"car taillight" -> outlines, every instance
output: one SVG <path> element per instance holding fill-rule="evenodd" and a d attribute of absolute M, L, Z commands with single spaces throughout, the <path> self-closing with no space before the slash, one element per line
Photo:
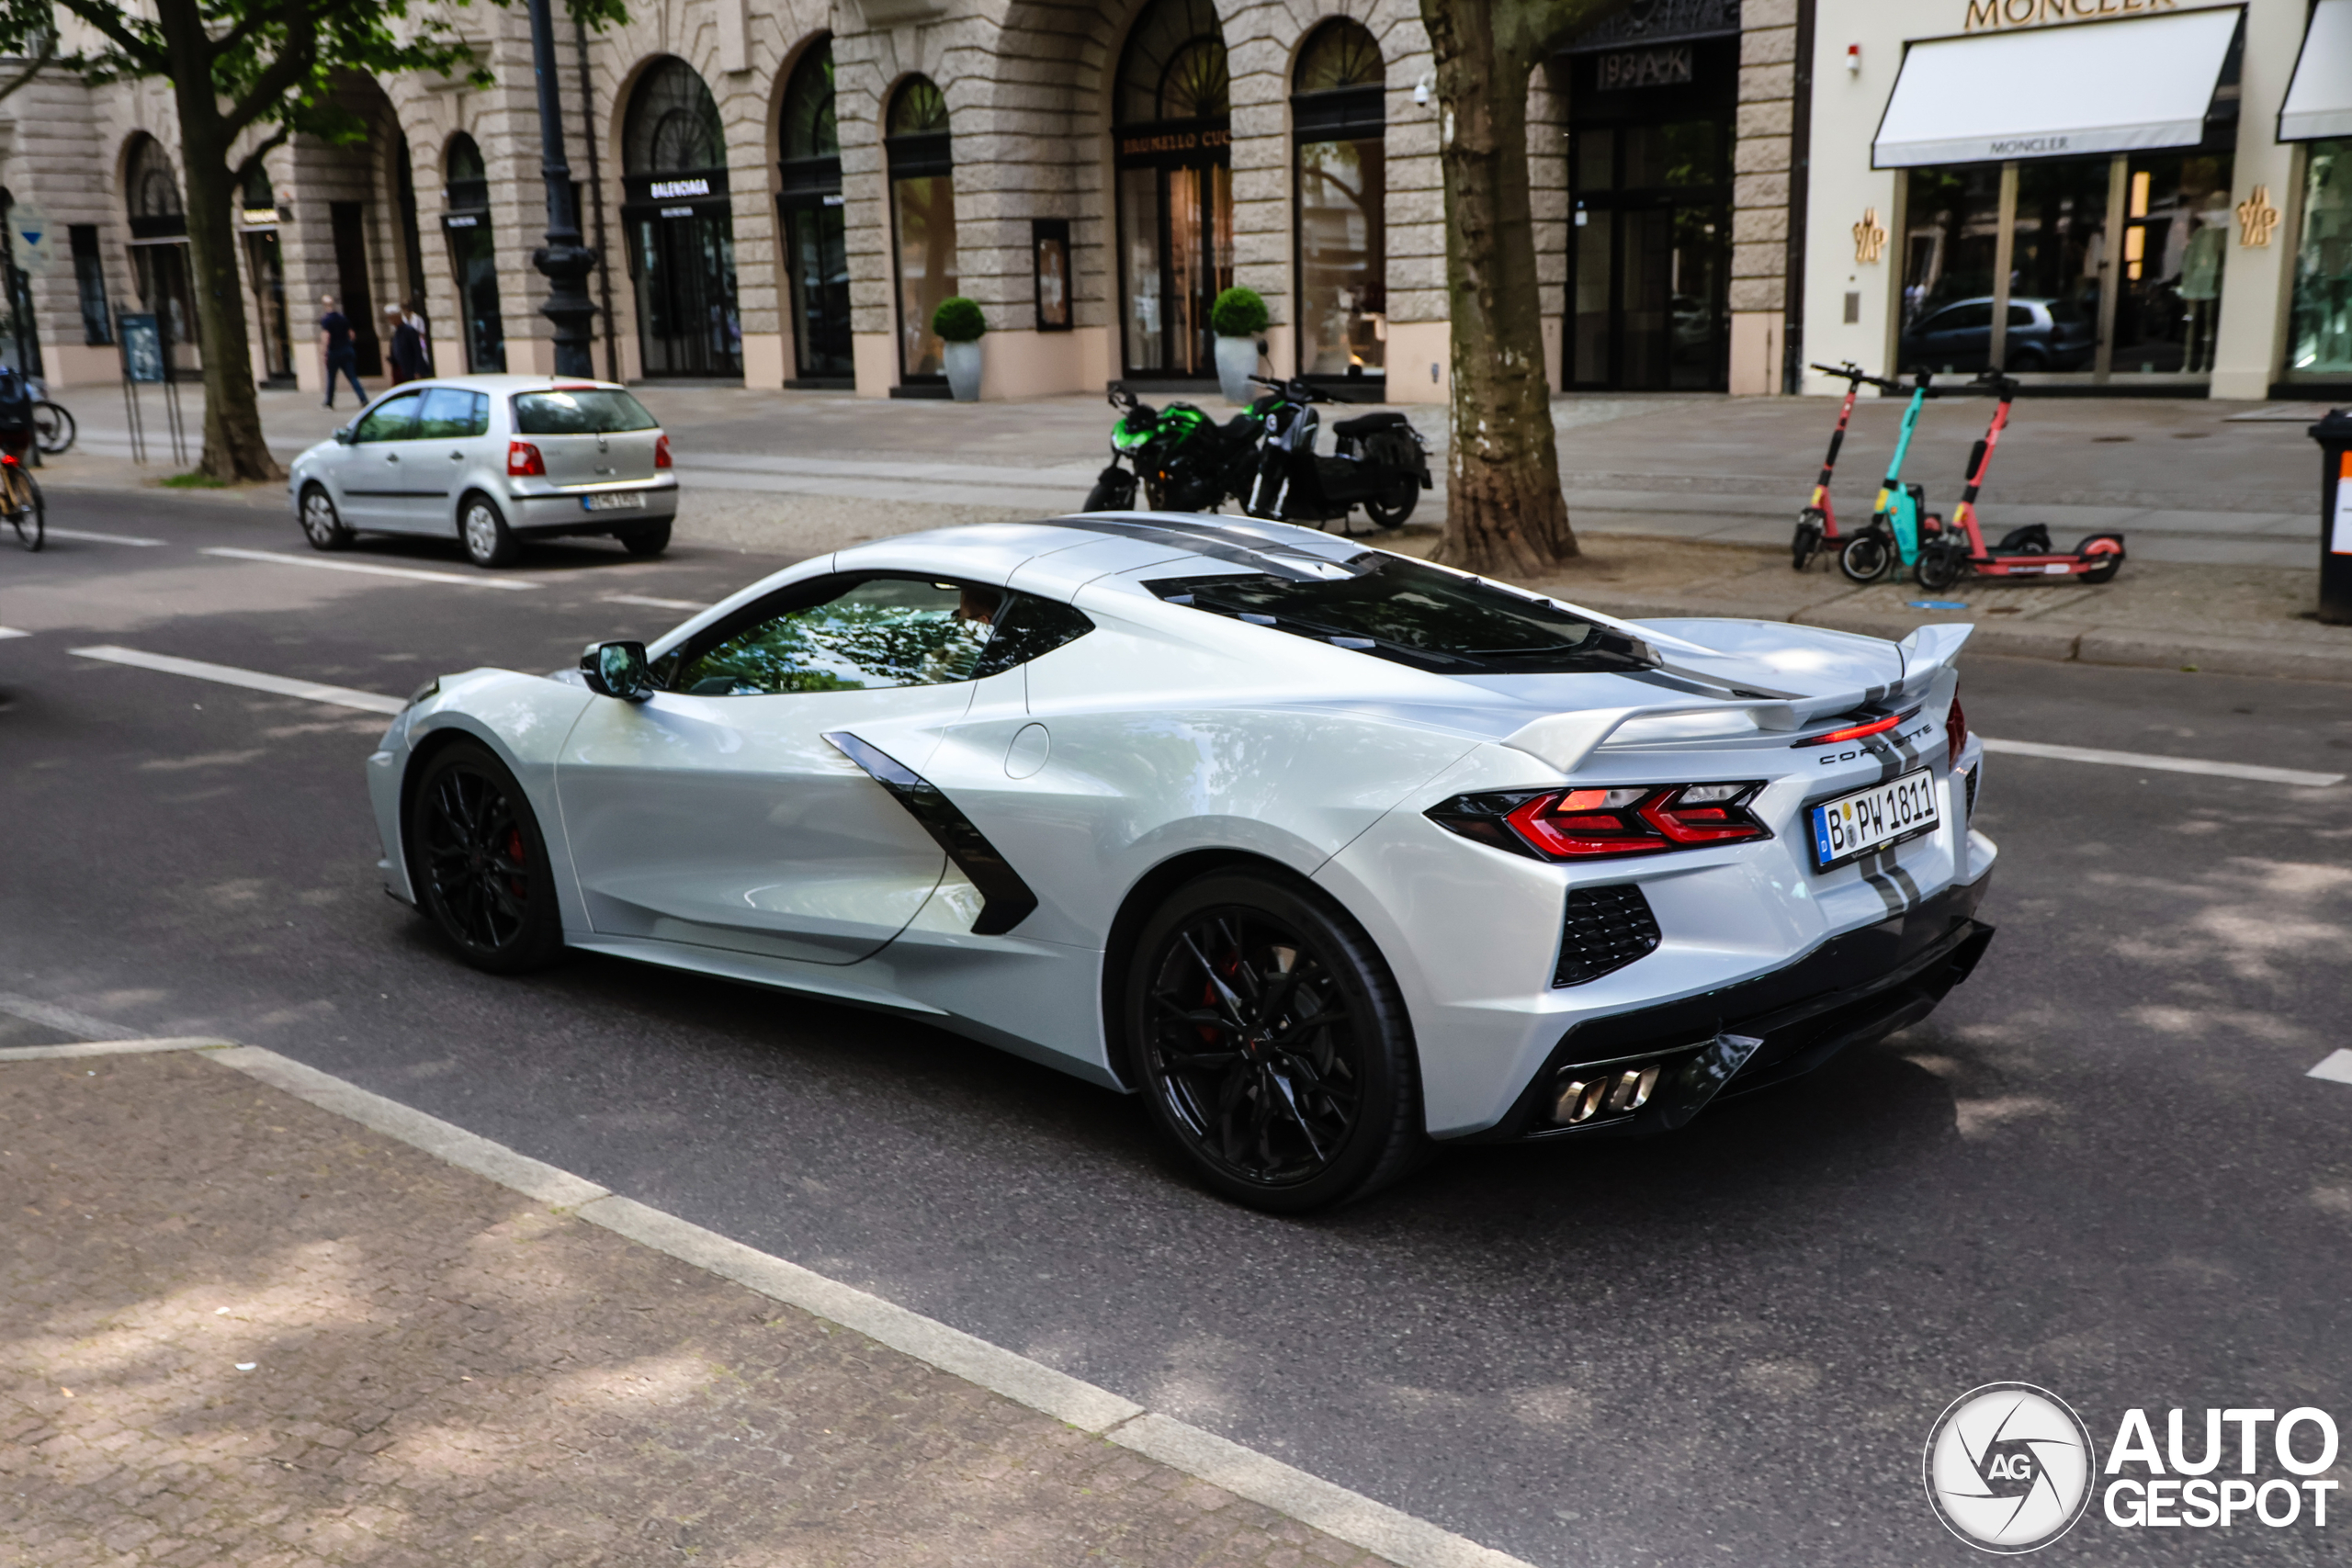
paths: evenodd
<path fill-rule="evenodd" d="M 1764 784 L 1754 782 L 1579 788 L 1537 792 L 1517 791 L 1456 796 L 1428 810 L 1426 816 L 1449 830 L 1509 852 L 1556 862 L 1655 853 L 1682 848 L 1769 838 L 1771 832 L 1747 808 Z"/>
<path fill-rule="evenodd" d="M 673 468 L 672 448 L 665 432 L 658 435 L 654 451 L 654 465 L 657 469 L 667 469 Z"/>
<path fill-rule="evenodd" d="M 1917 714 L 1920 710 L 1916 706 L 1908 710 L 1798 739 L 1791 744 L 1800 747 L 1837 743 L 1875 736 L 1895 728 Z"/>
<path fill-rule="evenodd" d="M 1968 739 L 1969 732 L 1966 719 L 1955 689 L 1945 720 L 1947 745 L 1947 767 L 1957 768 Z"/>
<path fill-rule="evenodd" d="M 534 444 L 518 440 L 511 440 L 507 457 L 507 471 L 510 477 L 545 477 L 546 471 L 542 456 Z"/>

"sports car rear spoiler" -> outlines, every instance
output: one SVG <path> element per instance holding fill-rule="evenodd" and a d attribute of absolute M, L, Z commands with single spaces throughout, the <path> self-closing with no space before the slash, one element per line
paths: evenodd
<path fill-rule="evenodd" d="M 1624 724 L 1636 718 L 1743 709 L 1759 732 L 1791 733 L 1864 707 L 1892 705 L 1923 695 L 1939 673 L 1950 664 L 1974 628 L 1969 624 L 1939 623 L 1917 627 L 1897 644 L 1903 675 L 1897 682 L 1863 689 L 1759 703 L 1735 699 L 1689 700 L 1550 715 L 1529 723 L 1500 741 L 1568 774 L 1576 771 Z M 1665 671 L 1713 682 L 1713 678 L 1667 665 Z"/>

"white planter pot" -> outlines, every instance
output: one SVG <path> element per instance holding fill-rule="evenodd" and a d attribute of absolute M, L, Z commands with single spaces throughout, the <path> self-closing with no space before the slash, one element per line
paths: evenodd
<path fill-rule="evenodd" d="M 1254 400 L 1258 390 L 1248 378 L 1257 372 L 1259 361 L 1258 340 L 1251 337 L 1232 337 L 1220 335 L 1215 340 L 1216 361 L 1222 391 L 1228 402 L 1246 406 Z"/>
<path fill-rule="evenodd" d="M 948 343 L 944 345 L 944 373 L 955 400 L 964 402 L 979 400 L 983 364 L 983 350 L 981 341 L 966 343 Z"/>

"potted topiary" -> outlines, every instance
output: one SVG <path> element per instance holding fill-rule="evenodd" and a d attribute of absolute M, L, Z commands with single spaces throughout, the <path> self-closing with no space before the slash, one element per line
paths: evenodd
<path fill-rule="evenodd" d="M 1224 289 L 1212 303 L 1211 324 L 1216 336 L 1216 363 L 1223 394 L 1230 402 L 1246 405 L 1254 400 L 1255 390 L 1248 378 L 1256 372 L 1263 345 L 1260 340 L 1269 322 L 1269 313 L 1261 297 L 1254 290 L 1242 286 Z"/>
<path fill-rule="evenodd" d="M 983 360 L 980 340 L 988 330 L 980 306 L 968 298 L 955 295 L 941 301 L 932 317 L 931 329 L 944 343 L 944 373 L 955 400 L 972 402 L 979 398 Z"/>

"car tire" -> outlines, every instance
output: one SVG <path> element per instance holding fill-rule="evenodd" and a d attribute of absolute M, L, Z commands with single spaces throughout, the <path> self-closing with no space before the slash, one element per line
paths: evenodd
<path fill-rule="evenodd" d="M 459 538 L 469 558 L 476 565 L 488 570 L 512 565 L 521 555 L 520 542 L 514 535 L 495 503 L 486 495 L 473 491 L 461 500 L 458 510 Z"/>
<path fill-rule="evenodd" d="M 1127 1068 L 1159 1129 L 1206 1186 L 1235 1201 L 1269 1212 L 1298 1213 L 1363 1198 L 1410 1170 L 1424 1148 L 1416 1050 L 1401 992 L 1374 943 L 1356 923 L 1311 887 L 1285 877 L 1238 871 L 1206 875 L 1177 889 L 1144 924 L 1125 978 L 1122 1012 Z"/>
<path fill-rule="evenodd" d="M 1889 541 L 1873 532 L 1857 535 L 1848 542 L 1838 557 L 1840 571 L 1849 580 L 1858 583 L 1870 583 L 1877 581 L 1885 574 L 1894 553 Z"/>
<path fill-rule="evenodd" d="M 510 772 L 485 746 L 462 739 L 432 753 L 409 795 L 403 837 L 418 908 L 440 931 L 464 962 L 487 973 L 508 975 L 543 967 L 561 954 L 562 932 L 548 849 L 526 796 Z"/>
<path fill-rule="evenodd" d="M 659 556 L 666 550 L 671 542 L 673 526 L 672 521 L 665 521 L 616 532 L 616 536 L 629 556 L 636 558 L 650 558 Z"/>
<path fill-rule="evenodd" d="M 353 531 L 343 523 L 332 499 L 322 485 L 314 482 L 303 487 L 298 516 L 300 524 L 311 547 L 319 551 L 335 551 L 346 547 L 354 538 Z"/>

